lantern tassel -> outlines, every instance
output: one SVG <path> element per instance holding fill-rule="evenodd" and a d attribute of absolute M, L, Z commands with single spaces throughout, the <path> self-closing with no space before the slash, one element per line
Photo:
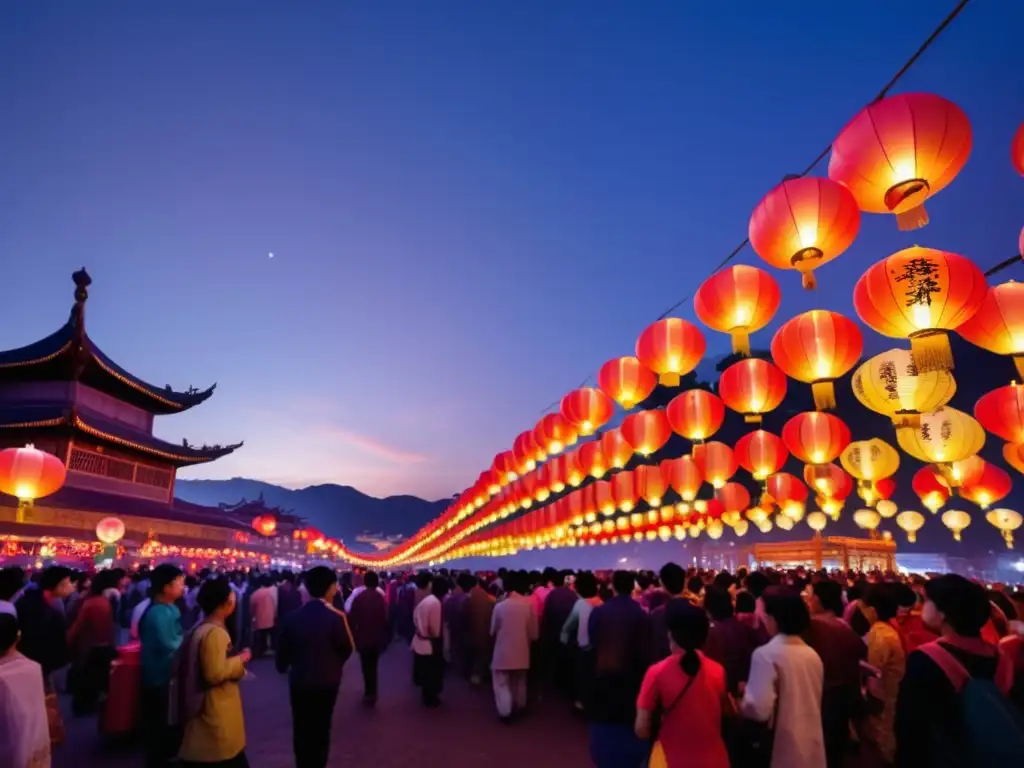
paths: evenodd
<path fill-rule="evenodd" d="M 802 287 L 806 290 L 815 290 L 817 287 L 817 281 L 813 271 L 802 272 Z"/>
<path fill-rule="evenodd" d="M 739 354 L 746 356 L 750 356 L 750 345 L 749 332 L 745 329 L 737 329 L 731 331 L 732 347 L 733 352 Z M 1020 375 L 1024 378 L 1024 372 Z M 1024 365 L 1024 361 L 1020 364 Z"/>
<path fill-rule="evenodd" d="M 903 212 L 895 214 L 898 228 L 901 231 L 909 231 L 921 228 L 929 223 L 929 217 L 923 204 Z"/>
<path fill-rule="evenodd" d="M 812 383 L 812 392 L 814 399 L 816 409 L 820 411 L 831 410 L 837 408 L 834 386 L 832 381 L 820 381 Z"/>
<path fill-rule="evenodd" d="M 1024 379 L 1024 355 L 1016 355 L 1012 357 L 1019 375 Z"/>
<path fill-rule="evenodd" d="M 941 370 L 952 370 L 954 366 L 951 347 L 947 334 L 941 331 L 933 331 L 911 337 L 911 350 L 914 361 L 920 373 Z"/>
<path fill-rule="evenodd" d="M 664 386 L 669 387 L 678 387 L 680 383 L 680 375 L 677 373 L 670 372 L 666 373 L 659 374 L 659 383 Z"/>

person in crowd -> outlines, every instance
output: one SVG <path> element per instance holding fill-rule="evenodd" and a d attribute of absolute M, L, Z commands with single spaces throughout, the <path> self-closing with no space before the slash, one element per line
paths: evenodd
<path fill-rule="evenodd" d="M 386 597 L 379 588 L 379 578 L 376 572 L 368 571 L 364 577 L 365 589 L 353 591 L 353 598 L 347 608 L 348 616 L 355 643 L 355 649 L 359 654 L 364 686 L 364 705 L 375 706 L 378 693 L 378 666 L 379 658 L 390 642 Z"/>
<path fill-rule="evenodd" d="M 432 594 L 432 584 L 433 578 L 429 571 L 422 571 L 417 573 L 413 583 L 413 595 L 412 606 L 413 612 L 425 598 Z"/>
<path fill-rule="evenodd" d="M 451 664 L 458 673 L 464 677 L 468 676 L 467 655 L 464 627 L 465 623 L 465 611 L 468 594 L 467 583 L 461 574 L 456 578 L 454 588 L 444 601 L 442 608 L 444 655 L 447 663 Z"/>
<path fill-rule="evenodd" d="M 615 571 L 612 578 L 614 597 L 593 610 L 589 623 L 589 638 L 594 650 L 594 674 L 590 705 L 587 713 L 590 724 L 590 755 L 597 768 L 615 768 L 638 765 L 648 750 L 647 744 L 635 735 L 636 703 L 650 657 L 650 624 L 648 615 L 632 597 L 634 578 L 632 572 Z"/>
<path fill-rule="evenodd" d="M 376 587 L 370 587 L 367 577 L 369 572 L 363 575 L 362 583 L 358 586 L 356 586 L 346 598 L 343 605 L 343 610 L 347 613 L 349 613 L 356 598 L 361 594 L 368 589 L 375 589 L 385 600 L 386 605 L 388 598 L 388 593 L 381 585 L 380 574 L 374 573 L 374 580 L 376 583 Z"/>
<path fill-rule="evenodd" d="M 448 590 L 448 580 L 441 576 L 436 576 L 430 583 L 430 593 L 425 596 L 415 608 L 413 617 L 415 633 L 411 646 L 414 656 L 414 684 L 420 688 L 423 704 L 428 707 L 433 708 L 440 706 L 440 697 L 443 687 L 444 672 L 442 602 Z M 418 575 L 417 587 L 419 590 L 421 582 Z"/>
<path fill-rule="evenodd" d="M 598 585 L 593 573 L 585 571 L 578 575 L 575 586 L 578 598 L 563 627 L 560 638 L 562 644 L 569 648 L 575 648 L 573 668 L 573 695 L 574 707 L 580 711 L 585 711 L 586 703 L 589 699 L 589 686 L 593 673 L 593 655 L 589 635 L 589 619 L 594 608 L 602 603 L 597 595 Z"/>
<path fill-rule="evenodd" d="M 95 711 L 99 695 L 107 686 L 110 662 L 116 657 L 114 611 L 109 592 L 119 580 L 119 574 L 115 571 L 105 570 L 96 574 L 91 583 L 89 596 L 82 604 L 75 622 L 68 631 L 67 640 L 71 665 L 69 684 L 72 694 L 72 710 L 78 716 L 91 714 Z"/>
<path fill-rule="evenodd" d="M 227 625 L 232 641 L 233 647 L 245 647 L 247 643 L 245 617 L 245 603 L 246 587 L 244 573 L 236 572 L 230 577 L 230 586 L 235 595 L 236 606 Z"/>
<path fill-rule="evenodd" d="M 527 704 L 529 670 L 531 662 L 531 647 L 539 636 L 538 616 L 530 599 L 524 594 L 528 588 L 526 573 L 521 572 L 511 572 L 506 574 L 505 582 L 508 598 L 497 604 L 493 610 L 490 632 L 495 641 L 492 663 L 492 681 L 496 707 L 499 717 L 505 722 L 523 711 Z"/>
<path fill-rule="evenodd" d="M 28 658 L 17 650 L 19 635 L 17 615 L 3 610 L 0 614 L 0 743 L 2 750 L 0 765 L 22 768 L 49 766 L 51 761 L 51 738 L 45 699 L 43 670 L 39 663 Z"/>
<path fill-rule="evenodd" d="M 801 639 L 811 623 L 808 608 L 799 592 L 787 587 L 769 587 L 762 594 L 761 599 L 764 609 L 764 626 L 771 639 L 753 653 L 750 675 L 741 705 L 742 715 L 756 722 L 770 724 L 772 731 L 770 765 L 774 768 L 826 768 L 826 758 L 821 716 L 823 681 L 823 665 L 819 655 Z"/>
<path fill-rule="evenodd" d="M 466 615 L 467 646 L 470 657 L 470 684 L 479 685 L 489 674 L 492 652 L 491 622 L 496 603 L 494 596 L 489 593 L 478 577 L 472 576 L 473 585 L 470 589 L 465 611 Z"/>
<path fill-rule="evenodd" d="M 958 575 L 950 574 L 931 579 L 924 584 L 925 602 L 922 613 L 923 623 L 940 634 L 939 640 L 919 646 L 907 656 L 905 673 L 899 688 L 895 711 L 896 763 L 900 768 L 933 765 L 973 765 L 978 758 L 967 753 L 967 735 L 961 715 L 960 699 L 966 679 L 989 681 L 1005 695 L 1012 687 L 1012 666 L 1009 659 L 981 638 L 982 629 L 991 617 L 990 605 L 983 587 Z"/>
<path fill-rule="evenodd" d="M 143 616 L 147 611 L 153 601 L 151 596 L 147 595 L 143 599 L 136 603 L 132 610 L 129 627 L 129 639 L 133 641 L 139 640 L 139 625 Z M 182 591 L 184 591 L 184 579 L 182 582 Z M 180 623 L 180 612 L 179 610 L 179 625 Z"/>
<path fill-rule="evenodd" d="M 863 596 L 861 609 L 871 626 L 865 637 L 868 664 L 880 672 L 875 696 L 881 710 L 866 717 L 863 729 L 865 740 L 878 754 L 882 763 L 888 766 L 894 762 L 896 749 L 894 727 L 896 700 L 905 669 L 905 656 L 900 635 L 892 623 L 898 612 L 899 604 L 898 594 L 893 583 L 885 582 L 871 586 Z"/>
<path fill-rule="evenodd" d="M 264 574 L 259 578 L 259 587 L 252 594 L 250 598 L 250 608 L 253 619 L 253 658 L 260 658 L 268 651 L 276 623 L 277 611 L 277 592 L 270 575 Z"/>
<path fill-rule="evenodd" d="M 688 601 L 676 600 L 668 604 L 667 619 L 671 650 L 671 656 L 652 665 L 645 675 L 637 701 L 635 728 L 636 736 L 645 741 L 657 740 L 650 764 L 653 768 L 662 759 L 661 765 L 674 767 L 695 766 L 702 768 L 729 768 L 730 762 L 722 731 L 723 717 L 734 714 L 735 708 L 727 689 L 727 676 L 724 668 L 700 652 L 709 634 L 709 621 L 706 613 Z M 652 732 L 654 713 L 661 711 L 659 733 Z"/>
<path fill-rule="evenodd" d="M 662 587 L 667 596 L 665 604 L 654 609 L 650 615 L 652 651 L 652 662 L 667 658 L 670 654 L 669 635 L 667 627 L 666 606 L 671 600 L 684 597 L 686 581 L 686 572 L 682 567 L 673 562 L 669 562 L 661 568 L 659 575 Z"/>
<path fill-rule="evenodd" d="M 81 606 L 87 596 L 88 596 L 91 584 L 91 579 L 88 573 L 78 573 L 72 578 L 73 590 L 66 600 L 65 611 L 65 617 L 67 626 L 71 626 L 75 621 Z"/>
<path fill-rule="evenodd" d="M 902 582 L 895 582 L 894 587 L 899 605 L 898 614 L 890 621 L 899 634 L 905 653 L 909 653 L 924 644 L 938 639 L 939 636 L 925 625 L 922 616 L 923 601 L 920 595 L 909 584 Z"/>
<path fill-rule="evenodd" d="M 704 595 L 704 608 L 708 615 L 710 622 L 709 631 L 703 652 L 711 659 L 722 665 L 725 670 L 728 689 L 731 695 L 739 697 L 741 684 L 745 684 L 748 678 L 753 651 L 758 647 L 758 635 L 753 628 L 735 618 L 732 601 L 728 588 L 719 581 L 706 587 Z"/>
<path fill-rule="evenodd" d="M 573 679 L 573 667 L 570 654 L 560 641 L 563 628 L 578 599 L 578 594 L 566 585 L 567 571 L 556 571 L 551 577 L 551 589 L 545 598 L 540 620 L 540 632 L 539 645 L 541 657 L 549 668 L 550 680 L 544 682 L 553 682 L 559 691 L 567 693 L 571 690 Z"/>
<path fill-rule="evenodd" d="M 703 598 L 702 596 L 705 585 L 703 579 L 698 576 L 692 576 L 687 579 L 685 591 L 683 591 L 682 597 L 697 606 L 701 606 Z"/>
<path fill-rule="evenodd" d="M 68 663 L 65 616 L 54 607 L 54 603 L 61 601 L 73 592 L 70 569 L 59 566 L 51 566 L 42 571 L 39 579 L 38 588 L 26 591 L 16 603 L 16 607 L 21 637 L 19 648 L 23 655 L 41 665 L 43 671 L 45 688 L 48 694 L 54 691 L 52 674 Z"/>
<path fill-rule="evenodd" d="M 10 566 L 0 569 L 0 614 L 6 613 L 16 617 L 17 613 L 14 602 L 15 597 L 23 588 L 25 577 L 24 570 L 16 566 Z"/>
<path fill-rule="evenodd" d="M 842 586 L 838 582 L 830 580 L 819 580 L 813 584 L 809 602 L 811 621 L 804 639 L 821 657 L 823 668 L 822 723 L 828 768 L 842 768 L 846 761 L 850 746 L 850 723 L 860 712 L 861 692 L 861 671 L 860 662 L 866 658 L 867 649 L 864 643 L 843 620 Z"/>
<path fill-rule="evenodd" d="M 204 621 L 192 631 L 184 642 L 178 675 L 179 715 L 184 730 L 179 757 L 185 767 L 216 766 L 220 768 L 249 768 L 245 753 L 246 739 L 239 683 L 246 674 L 245 666 L 252 657 L 248 648 L 234 655 L 225 623 L 236 608 L 236 598 L 227 578 L 219 577 L 205 580 L 197 592 L 196 601 L 204 616 Z"/>
<path fill-rule="evenodd" d="M 164 766 L 177 752 L 177 744 L 173 732 L 168 726 L 168 705 L 173 659 L 182 641 L 182 630 L 180 614 L 175 602 L 184 591 L 184 573 L 173 564 L 162 564 L 154 568 L 149 580 L 151 596 L 143 615 L 134 621 L 141 644 L 142 687 L 141 694 L 142 725 L 145 730 L 144 741 L 147 757 L 147 765 L 153 767 Z"/>

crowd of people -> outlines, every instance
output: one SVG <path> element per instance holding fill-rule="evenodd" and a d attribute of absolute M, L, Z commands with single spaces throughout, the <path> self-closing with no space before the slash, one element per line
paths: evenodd
<path fill-rule="evenodd" d="M 141 688 L 138 699 L 147 765 L 247 766 L 240 684 L 252 659 L 272 653 L 277 671 L 288 675 L 296 766 L 321 768 L 329 759 L 332 717 L 345 663 L 358 654 L 366 707 L 377 704 L 379 655 L 396 640 L 412 650 L 412 678 L 426 708 L 441 707 L 446 676 L 461 676 L 474 685 L 491 685 L 497 718 L 514 724 L 542 698 L 563 698 L 588 723 L 592 763 L 598 768 L 769 766 L 776 768 L 838 768 L 857 755 L 858 765 L 977 765 L 1020 756 L 1024 734 L 1024 593 L 988 587 L 956 575 L 924 577 L 797 570 L 705 571 L 669 563 L 658 572 L 501 571 L 486 574 L 440 571 L 405 574 L 338 573 L 322 565 L 302 573 L 206 572 L 187 576 L 175 566 L 79 573 L 54 565 L 27 578 L 20 568 L 0 569 L 0 734 L 14 768 L 45 766 L 64 735 L 57 692 L 67 690 L 75 717 L 101 710 L 117 648 L 136 639 L 141 646 Z"/>

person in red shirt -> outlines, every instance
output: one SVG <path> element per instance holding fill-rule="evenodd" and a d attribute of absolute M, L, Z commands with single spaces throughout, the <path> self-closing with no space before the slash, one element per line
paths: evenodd
<path fill-rule="evenodd" d="M 938 639 L 939 635 L 927 627 L 922 619 L 921 610 L 922 604 L 917 592 L 906 583 L 898 583 L 895 587 L 899 604 L 899 612 L 890 622 L 898 632 L 905 653 L 907 654 L 924 644 Z"/>

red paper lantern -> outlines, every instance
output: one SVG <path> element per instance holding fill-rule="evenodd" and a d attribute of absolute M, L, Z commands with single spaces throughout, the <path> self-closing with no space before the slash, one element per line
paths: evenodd
<path fill-rule="evenodd" d="M 100 520 L 96 527 L 96 535 L 98 540 L 105 544 L 110 545 L 114 544 L 122 539 L 126 532 L 126 527 L 123 521 L 116 517 L 107 517 Z"/>
<path fill-rule="evenodd" d="M 895 214 L 900 230 L 916 229 L 928 223 L 924 202 L 947 186 L 961 170 L 972 149 L 972 130 L 966 114 L 955 104 L 939 96 L 925 93 L 908 93 L 888 97 L 867 106 L 852 119 L 833 142 L 828 172 L 830 178 L 851 190 L 862 212 Z"/>
<path fill-rule="evenodd" d="M 613 476 L 611 480 L 612 492 L 617 509 L 622 512 L 631 512 L 635 507 L 638 499 L 633 472 L 629 471 L 622 471 Z"/>
<path fill-rule="evenodd" d="M 890 499 L 896 488 L 896 480 L 892 477 L 886 477 L 873 482 L 874 492 L 880 500 L 886 500 Z"/>
<path fill-rule="evenodd" d="M 584 471 L 579 458 L 579 450 L 565 452 L 559 459 L 561 475 L 566 484 L 575 488 L 579 486 L 583 481 L 587 473 Z"/>
<path fill-rule="evenodd" d="M 597 511 L 601 514 L 607 516 L 614 514 L 616 507 L 615 499 L 611 482 L 604 480 L 599 480 L 590 485 L 594 490 L 594 501 Z"/>
<path fill-rule="evenodd" d="M 1015 383 L 1000 387 L 982 396 L 977 402 L 974 409 L 974 416 L 985 429 L 1008 442 L 1024 442 L 1024 387 Z"/>
<path fill-rule="evenodd" d="M 681 377 L 694 369 L 703 357 L 706 345 L 703 335 L 695 325 L 679 318 L 666 318 L 657 321 L 644 330 L 636 342 L 636 358 L 659 377 L 659 382 L 665 386 L 678 386 Z"/>
<path fill-rule="evenodd" d="M 537 442 L 545 453 L 550 456 L 560 453 L 565 447 L 574 444 L 577 439 L 577 434 L 575 429 L 567 419 L 559 413 L 549 413 L 542 417 L 535 428 L 534 433 Z"/>
<path fill-rule="evenodd" d="M 602 443 L 599 439 L 584 444 L 579 448 L 578 456 L 581 467 L 586 474 L 596 478 L 600 478 L 604 476 L 609 468 L 609 463 L 603 451 Z"/>
<path fill-rule="evenodd" d="M 1006 282 L 988 289 L 977 312 L 957 327 L 957 333 L 970 342 L 982 348 L 1000 355 L 1011 356 L 1019 374 L 1024 378 L 1024 283 Z"/>
<path fill-rule="evenodd" d="M 779 305 L 781 296 L 777 282 L 765 271 L 748 265 L 736 265 L 724 268 L 709 278 L 700 286 L 693 299 L 695 313 L 700 321 L 713 330 L 731 334 L 733 351 L 748 355 L 750 351 L 749 334 L 761 329 L 770 322 Z"/>
<path fill-rule="evenodd" d="M 526 510 L 532 506 L 538 491 L 538 476 L 536 471 L 532 471 L 522 475 L 519 480 L 520 488 L 520 507 Z"/>
<path fill-rule="evenodd" d="M 950 489 L 931 466 L 922 468 L 915 473 L 912 480 L 912 488 L 914 492 L 920 499 L 923 505 L 933 513 L 942 507 L 950 497 Z"/>
<path fill-rule="evenodd" d="M 51 495 L 62 487 L 66 478 L 66 468 L 62 461 L 50 453 L 36 449 L 33 445 L 29 444 L 21 448 L 8 448 L 0 452 L 0 491 L 18 498 L 20 503 L 19 509 L 30 506 L 34 500 Z M 22 520 L 19 512 L 18 521 Z"/>
<path fill-rule="evenodd" d="M 737 441 L 734 452 L 737 462 L 757 480 L 763 480 L 769 476 L 781 470 L 788 458 L 789 453 L 781 439 L 775 434 L 759 429 L 744 435 Z"/>
<path fill-rule="evenodd" d="M 1019 174 L 1024 175 L 1024 123 L 1022 123 L 1015 133 L 1011 146 L 1011 161 L 1013 166 Z M 1024 251 L 1024 246 L 1021 250 Z"/>
<path fill-rule="evenodd" d="M 672 433 L 665 411 L 661 409 L 653 409 L 635 413 L 627 416 L 619 427 L 627 443 L 632 446 L 635 452 L 646 457 L 660 449 L 668 440 Z"/>
<path fill-rule="evenodd" d="M 1019 472 L 1024 473 L 1024 443 L 1008 443 L 1004 445 L 1003 454 L 1004 458 L 1007 462 L 1011 466 Z"/>
<path fill-rule="evenodd" d="M 659 507 L 668 489 L 668 482 L 664 477 L 659 466 L 655 465 L 640 465 L 633 472 L 636 493 L 638 497 L 646 501 L 650 507 Z"/>
<path fill-rule="evenodd" d="M 521 476 L 535 468 L 537 464 L 545 459 L 546 455 L 538 443 L 533 431 L 522 432 L 515 440 L 512 449 L 516 461 L 517 473 Z"/>
<path fill-rule="evenodd" d="M 635 357 L 622 357 L 606 362 L 600 369 L 598 375 L 598 384 L 601 390 L 622 406 L 625 410 L 629 410 L 649 396 L 657 384 L 657 377 Z"/>
<path fill-rule="evenodd" d="M 551 459 L 538 469 L 539 481 L 550 493 L 559 493 L 564 490 L 565 486 L 564 478 L 562 475 L 560 457 L 556 457 Z"/>
<path fill-rule="evenodd" d="M 993 464 L 985 462 L 982 473 L 974 482 L 964 485 L 960 490 L 960 495 L 984 509 L 1006 497 L 1012 489 L 1012 481 L 1008 473 Z"/>
<path fill-rule="evenodd" d="M 480 486 L 485 489 L 487 497 L 496 495 L 501 490 L 502 482 L 500 474 L 492 467 L 481 473 L 479 480 Z"/>
<path fill-rule="evenodd" d="M 712 441 L 693 446 L 692 456 L 703 478 L 715 488 L 721 488 L 736 472 L 737 464 L 733 450 L 723 442 Z"/>
<path fill-rule="evenodd" d="M 713 393 L 702 389 L 692 389 L 683 392 L 672 399 L 665 409 L 669 424 L 672 430 L 691 441 L 700 442 L 712 436 L 721 426 L 724 418 L 725 408 L 721 399 Z"/>
<path fill-rule="evenodd" d="M 750 506 L 751 500 L 750 494 L 742 484 L 735 482 L 728 482 L 715 491 L 715 497 L 723 506 L 725 512 L 742 512 Z"/>
<path fill-rule="evenodd" d="M 507 484 L 518 478 L 517 462 L 513 451 L 506 451 L 496 455 L 492 467 L 498 472 L 503 484 Z"/>
<path fill-rule="evenodd" d="M 260 534 L 267 537 L 272 536 L 276 532 L 277 524 L 276 519 L 271 515 L 261 515 L 255 517 L 252 522 L 252 527 Z"/>
<path fill-rule="evenodd" d="M 572 424 L 579 434 L 584 436 L 591 435 L 609 421 L 614 413 L 614 404 L 611 398 L 599 388 L 586 387 L 570 392 L 562 398 L 560 409 L 562 415 Z"/>
<path fill-rule="evenodd" d="M 789 503 L 805 503 L 808 497 L 808 488 L 799 478 L 789 473 L 781 472 L 771 475 L 766 481 L 766 490 L 770 497 L 780 506 Z"/>
<path fill-rule="evenodd" d="M 957 254 L 916 246 L 900 251 L 869 267 L 854 288 L 854 305 L 860 318 L 878 333 L 889 337 L 910 339 L 914 360 L 920 372 L 951 369 L 953 362 L 947 331 L 956 329 L 973 316 L 983 305 L 987 290 L 984 274 L 971 260 Z"/>
<path fill-rule="evenodd" d="M 756 207 L 749 222 L 748 234 L 752 248 L 766 262 L 780 269 L 795 269 L 801 273 L 804 287 L 810 289 L 816 286 L 813 270 L 842 254 L 852 243 L 859 231 L 860 213 L 854 196 L 842 185 L 828 179 L 804 177 L 786 180 L 769 192 Z"/>
<path fill-rule="evenodd" d="M 817 465 L 830 463 L 836 459 L 851 440 L 850 430 L 840 418 L 828 412 L 803 412 L 791 418 L 783 427 L 782 438 L 787 448 L 793 456 L 804 463 Z"/>
<path fill-rule="evenodd" d="M 691 456 L 686 455 L 681 457 L 662 461 L 660 467 L 663 475 L 670 487 L 674 489 L 684 501 L 690 502 L 694 500 L 703 482 L 703 476 L 701 470 Z"/>
<path fill-rule="evenodd" d="M 763 414 L 771 411 L 780 405 L 786 394 L 786 377 L 780 369 L 768 361 L 757 358 L 748 358 L 732 364 L 722 372 L 719 381 L 719 395 L 728 407 L 744 415 L 746 421 L 752 423 L 760 423 Z"/>
<path fill-rule="evenodd" d="M 817 495 L 827 498 L 841 501 L 846 499 L 853 490 L 853 479 L 840 467 L 831 463 L 817 465 L 808 463 L 804 468 L 804 479 Z"/>
<path fill-rule="evenodd" d="M 620 429 L 613 429 L 604 433 L 601 438 L 601 446 L 609 468 L 624 468 L 633 455 L 634 451 L 633 447 L 626 439 Z"/>
<path fill-rule="evenodd" d="M 853 321 L 837 313 L 825 310 L 813 310 L 796 316 L 782 325 L 773 337 L 771 351 L 774 362 L 789 377 L 812 385 L 816 409 L 828 410 L 836 407 L 833 381 L 849 371 L 861 356 L 863 345 L 862 333 Z"/>

